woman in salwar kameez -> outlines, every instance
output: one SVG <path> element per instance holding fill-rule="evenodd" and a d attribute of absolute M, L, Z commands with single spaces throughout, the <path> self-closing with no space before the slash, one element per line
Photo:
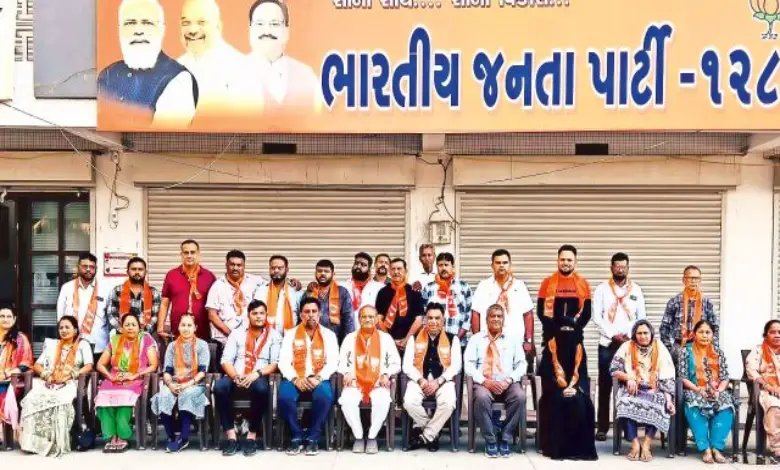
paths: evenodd
<path fill-rule="evenodd" d="M 22 412 L 21 416 L 22 428 L 20 444 L 23 451 L 46 456 L 60 456 L 71 451 L 71 436 L 75 415 L 73 403 L 77 396 L 78 377 L 93 371 L 93 355 L 89 343 L 83 339 L 79 339 L 78 320 L 72 316 L 64 316 L 58 322 L 59 340 L 47 339 L 42 352 L 33 368 L 39 379 L 34 380 L 32 389 L 21 402 Z"/>
<path fill-rule="evenodd" d="M 694 341 L 681 348 L 678 367 L 684 390 L 686 420 L 693 434 L 698 451 L 702 453 L 702 460 L 706 463 L 726 463 L 726 458 L 721 454 L 725 449 L 727 439 L 732 427 L 736 402 L 729 387 L 729 378 L 726 357 L 713 343 L 713 327 L 707 320 L 701 320 L 694 327 Z"/>
<path fill-rule="evenodd" d="M 745 369 L 749 379 L 759 384 L 761 391 L 759 397 L 759 403 L 764 412 L 763 424 L 767 434 L 769 451 L 775 463 L 780 462 L 780 320 L 771 320 L 765 324 L 763 335 L 764 341 L 754 349 L 746 359 Z"/>
<path fill-rule="evenodd" d="M 650 447 L 657 431 L 668 433 L 671 417 L 675 412 L 674 402 L 675 384 L 675 367 L 670 354 L 662 343 L 655 338 L 655 332 L 651 324 L 646 320 L 639 320 L 633 327 L 631 340 L 622 344 L 616 353 L 611 364 L 611 373 L 621 384 L 617 391 L 616 408 L 616 417 L 622 421 L 628 439 L 631 443 L 631 449 L 627 456 L 628 460 L 649 462 L 652 458 Z M 638 426 L 645 426 L 645 438 L 641 446 L 638 436 Z"/>
<path fill-rule="evenodd" d="M 209 401 L 205 387 L 202 382 L 205 377 L 210 360 L 209 344 L 195 336 L 196 328 L 195 317 L 189 313 L 182 316 L 179 325 L 179 337 L 167 346 L 164 363 L 163 387 L 151 400 L 151 411 L 160 417 L 168 437 L 167 452 L 179 452 L 187 447 L 190 431 L 190 426 L 193 420 L 203 418 Z M 173 416 L 175 407 L 178 408 L 179 426 L 179 435 L 177 439 Z"/>
<path fill-rule="evenodd" d="M 21 397 L 23 390 L 23 381 L 19 381 L 17 386 L 11 387 L 11 376 L 24 373 L 33 366 L 33 357 L 31 345 L 27 337 L 19 331 L 16 313 L 8 308 L 1 308 L 0 313 L 0 424 L 4 423 L 9 424 L 17 431 L 19 427 L 19 412 L 18 401 Z M 2 440 L 2 433 L 0 433 L 0 443 Z"/>
<path fill-rule="evenodd" d="M 144 376 L 157 371 L 158 357 L 156 342 L 149 334 L 141 331 L 139 317 L 134 313 L 127 313 L 121 319 L 122 333 L 113 335 L 97 366 L 97 370 L 105 379 L 101 384 L 95 400 L 95 405 L 106 444 L 103 452 L 124 452 L 128 446 L 128 440 L 132 435 L 131 419 L 136 402 L 143 390 Z"/>

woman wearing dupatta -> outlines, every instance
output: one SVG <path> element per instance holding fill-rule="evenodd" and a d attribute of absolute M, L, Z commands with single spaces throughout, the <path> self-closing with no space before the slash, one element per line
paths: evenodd
<path fill-rule="evenodd" d="M 71 436 L 75 415 L 73 403 L 77 396 L 78 376 L 90 373 L 93 367 L 93 354 L 88 341 L 79 338 L 78 320 L 72 316 L 64 316 L 58 322 L 59 340 L 46 339 L 43 350 L 33 368 L 40 379 L 36 379 L 31 390 L 21 402 L 22 412 L 22 429 L 20 444 L 23 451 L 46 456 L 58 456 L 71 452 Z"/>
<path fill-rule="evenodd" d="M 764 341 L 754 349 L 746 359 L 745 369 L 749 379 L 760 385 L 761 390 L 758 402 L 764 411 L 763 423 L 767 434 L 769 449 L 772 454 L 772 459 L 777 463 L 780 459 L 780 320 L 771 320 L 765 324 L 763 333 Z"/>
<path fill-rule="evenodd" d="M 713 327 L 707 320 L 701 320 L 694 327 L 694 340 L 680 350 L 679 366 L 679 375 L 683 383 L 686 419 L 694 437 L 698 451 L 703 453 L 702 460 L 706 463 L 725 463 L 726 459 L 722 454 L 733 423 L 735 407 L 735 400 L 732 392 L 728 389 L 729 379 L 725 355 L 713 343 Z"/>
<path fill-rule="evenodd" d="M 623 343 L 613 358 L 610 369 L 612 376 L 618 379 L 621 384 L 617 392 L 617 398 L 615 403 L 617 418 L 622 419 L 627 437 L 631 442 L 631 449 L 627 456 L 628 460 L 649 462 L 652 458 L 650 447 L 657 431 L 668 433 L 671 417 L 675 412 L 674 400 L 675 386 L 675 367 L 670 354 L 663 344 L 655 338 L 655 330 L 647 320 L 639 320 L 633 327 L 630 341 Z M 638 437 L 638 428 L 641 424 L 645 426 L 645 439 L 641 446 Z"/>
<path fill-rule="evenodd" d="M 11 387 L 11 376 L 23 373 L 30 369 L 33 364 L 32 348 L 27 337 L 19 331 L 16 313 L 8 308 L 1 308 L 0 313 L 0 424 L 4 423 L 9 424 L 16 430 L 19 425 L 19 416 L 18 399 L 21 395 L 23 390 L 23 381 L 19 381 L 17 386 Z"/>
<path fill-rule="evenodd" d="M 144 381 L 143 377 L 157 370 L 158 358 L 156 343 L 150 335 L 141 331 L 139 317 L 134 313 L 127 313 L 121 319 L 122 332 L 112 336 L 108 346 L 99 359 L 97 370 L 105 379 L 101 384 L 95 400 L 95 405 L 106 444 L 103 452 L 124 452 L 128 446 L 127 440 L 132 436 L 131 420 L 136 402 L 143 390 Z"/>
<path fill-rule="evenodd" d="M 582 330 L 571 316 L 555 319 L 557 329 L 544 350 L 539 370 L 542 381 L 543 389 L 539 407 L 540 439 L 543 455 L 556 460 L 598 460 L 595 447 L 594 406 L 590 396 L 582 384 L 588 382 L 588 374 L 584 351 Z"/>
<path fill-rule="evenodd" d="M 167 346 L 164 363 L 164 386 L 151 400 L 152 412 L 160 416 L 168 437 L 167 452 L 179 452 L 188 446 L 191 423 L 193 418 L 200 419 L 204 417 L 206 408 L 210 401 L 202 382 L 205 377 L 210 360 L 208 344 L 195 336 L 196 324 L 194 315 L 187 313 L 181 316 L 179 324 L 179 337 Z M 173 410 L 178 404 L 179 438 L 176 438 L 176 428 L 174 427 Z"/>

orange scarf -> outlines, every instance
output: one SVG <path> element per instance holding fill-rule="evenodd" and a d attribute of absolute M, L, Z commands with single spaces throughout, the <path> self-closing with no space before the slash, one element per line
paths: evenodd
<path fill-rule="evenodd" d="M 153 294 L 148 282 L 144 281 L 143 286 L 143 314 L 141 318 L 141 328 L 145 329 L 147 325 L 151 322 L 153 301 Z M 131 312 L 131 283 L 129 280 L 124 282 L 121 291 L 119 306 L 120 322 L 122 317 Z"/>
<path fill-rule="evenodd" d="M 658 372 L 659 344 L 657 340 L 655 340 L 652 346 L 651 359 L 651 363 L 649 373 L 649 382 L 650 386 L 653 390 L 657 390 Z M 631 369 L 634 375 L 634 379 L 638 381 L 641 380 L 641 365 L 639 361 L 639 357 L 640 353 L 639 348 L 635 342 L 631 341 L 629 348 L 629 352 L 631 356 Z"/>
<path fill-rule="evenodd" d="M 94 285 L 93 292 L 85 317 L 81 323 L 81 333 L 85 335 L 90 335 L 93 327 L 98 305 L 97 299 L 98 285 L 96 280 L 94 280 Z M 74 282 L 74 291 L 72 303 L 72 307 L 75 315 L 78 316 L 80 304 L 79 295 L 79 287 L 81 283 L 80 279 L 77 278 Z"/>
<path fill-rule="evenodd" d="M 446 300 L 447 311 L 450 318 L 453 318 L 457 316 L 457 310 L 456 305 L 454 299 L 454 294 L 452 291 L 452 284 L 454 283 L 454 279 L 446 280 L 441 279 L 438 275 L 435 277 L 435 281 L 438 286 L 438 296 Z"/>
<path fill-rule="evenodd" d="M 307 347 L 307 334 L 304 323 L 302 323 L 296 328 L 293 344 L 293 364 L 298 378 L 304 378 L 306 370 L 306 360 L 309 350 Z M 321 328 L 318 324 L 311 339 L 312 365 L 314 375 L 319 374 L 326 362 L 326 358 L 324 346 L 324 341 L 320 329 Z"/>
<path fill-rule="evenodd" d="M 341 324 L 339 288 L 336 281 L 332 280 L 330 284 L 328 308 L 329 319 L 331 324 L 337 326 Z M 317 282 L 311 293 L 314 298 L 320 299 L 320 286 Z"/>
<path fill-rule="evenodd" d="M 184 383 L 191 379 L 194 379 L 198 372 L 198 367 L 196 347 L 197 339 L 193 336 L 189 341 L 180 336 L 174 343 L 175 344 L 174 367 L 175 380 L 179 383 Z M 186 367 L 184 346 L 189 343 L 191 356 L 191 368 Z"/>
<path fill-rule="evenodd" d="M 557 357 L 557 344 L 555 338 L 554 338 L 549 341 L 548 345 L 551 355 L 557 383 L 560 388 L 574 388 L 578 382 L 579 378 L 579 369 L 584 355 L 582 344 L 578 344 L 577 347 L 575 357 L 575 363 L 571 381 L 567 384 L 565 372 Z"/>
<path fill-rule="evenodd" d="M 283 287 L 277 287 L 272 280 L 268 288 L 267 302 L 268 312 L 268 322 L 272 327 L 276 325 L 278 313 L 278 304 L 282 289 L 284 292 L 284 296 L 285 300 L 283 308 L 284 309 L 282 321 L 283 323 L 283 329 L 287 330 L 293 328 L 293 309 L 291 303 L 291 298 L 288 284 L 285 279 L 283 282 Z"/>
<path fill-rule="evenodd" d="M 547 318 L 552 318 L 554 313 L 554 305 L 558 284 L 563 276 L 557 271 L 550 276 L 546 292 L 544 306 L 544 316 Z M 572 272 L 569 277 L 571 278 L 575 285 L 577 295 L 579 302 L 579 310 L 575 317 L 579 316 L 583 309 L 585 301 L 590 295 L 589 288 L 585 280 L 579 276 L 576 272 Z"/>
<path fill-rule="evenodd" d="M 247 335 L 245 343 L 244 375 L 248 375 L 253 372 L 258 359 L 270 335 L 270 328 L 266 327 L 259 335 L 250 328 L 247 331 Z M 254 346 L 258 338 L 261 340 L 256 349 Z"/>
<path fill-rule="evenodd" d="M 368 403 L 370 400 L 369 394 L 374 388 L 380 376 L 381 352 L 381 344 L 380 335 L 375 327 L 368 337 L 365 337 L 364 333 L 361 329 L 356 333 L 355 356 L 355 366 L 357 386 L 361 390 L 363 403 Z"/>
<path fill-rule="evenodd" d="M 75 367 L 75 360 L 78 349 L 78 340 L 74 339 L 64 361 L 62 359 L 62 353 L 64 345 L 64 341 L 59 339 L 55 355 L 55 361 L 52 374 L 53 380 L 60 382 L 71 377 L 71 375 L 65 372 L 65 366 Z"/>
<path fill-rule="evenodd" d="M 422 375 L 424 360 L 428 350 L 429 340 L 428 328 L 423 328 L 421 332 L 417 336 L 415 341 L 414 364 L 415 367 Z M 437 350 L 439 358 L 445 370 L 451 366 L 451 344 L 443 329 L 437 339 Z"/>
<path fill-rule="evenodd" d="M 779 372 L 775 366 L 774 358 L 774 354 L 772 351 L 768 341 L 764 340 L 762 347 L 762 354 L 761 361 L 759 365 L 759 371 L 763 379 L 770 385 L 776 387 L 780 386 L 780 377 L 777 372 Z M 762 370 L 761 366 L 762 364 L 766 366 Z"/>
<path fill-rule="evenodd" d="M 389 330 L 393 325 L 395 321 L 396 315 L 400 315 L 402 317 L 406 317 L 408 310 L 408 305 L 406 287 L 406 277 L 400 283 L 391 282 L 391 285 L 395 291 L 395 294 L 390 306 L 384 319 L 384 325 Z"/>
<path fill-rule="evenodd" d="M 681 346 L 685 347 L 686 343 L 693 340 L 694 336 L 693 332 L 688 329 L 689 305 L 691 298 L 691 294 L 686 288 L 683 292 L 683 310 L 681 332 Z M 693 298 L 695 302 L 695 307 L 692 325 L 694 326 L 702 319 L 702 299 L 701 290 L 697 289 L 693 293 Z"/>
<path fill-rule="evenodd" d="M 358 281 L 352 278 L 352 302 L 353 312 L 357 312 L 361 306 L 362 302 L 362 292 L 369 281 L 367 278 L 365 281 Z"/>
<path fill-rule="evenodd" d="M 182 270 L 187 278 L 190 284 L 190 290 L 188 300 L 188 309 L 187 313 L 192 313 L 193 296 L 199 300 L 202 298 L 202 294 L 198 290 L 197 285 L 197 281 L 201 268 L 199 264 L 194 267 L 189 269 L 182 265 Z"/>
<path fill-rule="evenodd" d="M 230 278 L 227 274 L 225 278 L 228 282 L 234 289 L 233 301 L 236 315 L 240 317 L 243 313 L 244 308 L 246 304 L 244 292 L 241 290 L 241 286 L 245 279 L 245 275 L 242 275 L 240 279 L 237 282 L 230 279 Z"/>
<path fill-rule="evenodd" d="M 634 321 L 634 315 L 630 311 L 628 307 L 624 302 L 624 300 L 629 294 L 632 288 L 632 284 L 630 280 L 627 280 L 625 294 L 619 297 L 616 291 L 616 285 L 613 279 L 610 278 L 609 285 L 612 293 L 616 300 L 608 310 L 608 316 L 610 323 L 614 323 L 618 307 L 622 308 L 622 309 L 630 321 Z"/>
<path fill-rule="evenodd" d="M 513 273 L 509 271 L 506 276 L 506 278 L 500 280 L 494 276 L 496 281 L 500 289 L 500 292 L 496 302 L 499 305 L 503 307 L 507 315 L 510 313 L 509 306 L 510 308 L 508 293 L 512 286 L 514 281 Z"/>
<path fill-rule="evenodd" d="M 140 364 L 140 348 L 141 338 L 140 336 L 134 340 L 132 340 L 122 334 L 118 339 L 114 348 L 111 365 L 113 370 L 118 371 L 120 368 L 120 364 L 126 348 L 129 345 L 131 349 L 129 355 L 129 364 L 127 372 L 133 374 L 138 373 Z"/>
<path fill-rule="evenodd" d="M 501 333 L 494 338 L 487 332 L 487 336 L 489 343 L 487 348 L 485 361 L 483 365 L 483 376 L 488 379 L 492 379 L 493 375 L 494 367 L 500 372 L 504 372 L 501 363 L 501 355 L 496 343 L 499 338 Z"/>
<path fill-rule="evenodd" d="M 720 381 L 720 376 L 719 357 L 712 342 L 707 346 L 699 346 L 695 341 L 691 348 L 693 353 L 695 366 L 695 371 L 697 383 L 700 387 L 707 385 L 707 377 L 704 362 L 705 356 L 712 376 L 713 388 L 715 388 Z"/>

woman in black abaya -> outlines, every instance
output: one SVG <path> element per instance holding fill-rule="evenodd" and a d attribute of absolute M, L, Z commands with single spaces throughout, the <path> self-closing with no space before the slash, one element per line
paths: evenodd
<path fill-rule="evenodd" d="M 583 333 L 572 318 L 556 318 L 556 328 L 553 338 L 546 344 L 539 370 L 542 381 L 542 394 L 539 407 L 540 442 L 543 455 L 556 460 L 598 460 L 595 447 L 594 408 L 589 392 L 589 380 L 583 342 Z"/>

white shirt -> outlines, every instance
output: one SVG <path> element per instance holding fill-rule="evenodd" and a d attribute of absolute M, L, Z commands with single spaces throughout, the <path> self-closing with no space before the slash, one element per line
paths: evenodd
<path fill-rule="evenodd" d="M 285 292 L 285 288 L 279 294 L 276 310 L 277 314 L 274 327 L 281 335 L 285 334 L 283 312 L 284 314 L 284 305 L 287 301 Z M 295 290 L 292 286 L 288 286 L 293 316 L 293 322 L 295 327 L 299 322 L 299 312 L 300 302 L 303 296 L 304 292 Z M 266 283 L 257 287 L 254 295 L 254 299 L 260 300 L 267 304 L 270 285 L 270 283 Z M 272 319 L 268 317 L 269 323 Z"/>
<path fill-rule="evenodd" d="M 509 306 L 508 312 L 506 312 L 503 331 L 507 335 L 523 343 L 525 331 L 524 314 L 534 309 L 534 304 L 524 282 L 515 277 L 507 293 Z M 486 311 L 492 305 L 497 303 L 501 289 L 493 275 L 479 283 L 472 300 L 472 310 L 480 314 L 480 332 L 487 331 L 487 320 Z"/>
<path fill-rule="evenodd" d="M 252 52 L 248 57 L 248 63 L 245 74 L 250 83 L 259 80 L 254 86 L 260 86 L 261 90 L 265 90 L 275 100 L 276 104 L 280 104 L 292 93 L 291 97 L 296 98 L 295 94 L 302 94 L 314 96 L 313 106 L 319 103 L 321 94 L 319 80 L 311 67 L 297 60 L 285 55 L 272 62 Z M 294 79 L 295 87 L 289 85 Z"/>
<path fill-rule="evenodd" d="M 178 127 L 188 127 L 195 115 L 196 109 L 195 97 L 193 93 L 193 76 L 183 70 L 167 84 L 156 103 L 154 116 L 152 126 L 157 127 L 175 128 Z"/>
<path fill-rule="evenodd" d="M 243 74 L 246 59 L 244 55 L 221 39 L 198 59 L 188 51 L 177 60 L 180 64 L 184 66 L 194 75 L 198 85 L 199 95 L 199 107 L 203 104 L 219 103 L 229 99 L 238 97 L 240 84 L 238 80 Z"/>
<path fill-rule="evenodd" d="M 401 359 L 398 352 L 397 347 L 392 337 L 388 334 L 378 330 L 380 341 L 380 351 L 379 374 L 382 375 L 392 376 L 401 371 Z M 356 357 L 355 353 L 356 345 L 356 338 L 359 332 L 352 332 L 346 336 L 341 346 L 338 372 L 343 375 L 348 374 L 355 375 L 356 360 L 363 360 Z"/>
<path fill-rule="evenodd" d="M 421 271 L 416 274 L 410 277 L 409 285 L 413 285 L 417 282 L 419 282 L 423 288 L 429 284 L 435 281 L 436 276 L 436 272 L 428 273 L 423 272 L 425 271 Z"/>
<path fill-rule="evenodd" d="M 438 377 L 423 377 L 421 372 L 415 367 L 414 362 L 416 345 L 416 341 L 415 337 L 410 337 L 405 350 L 403 360 L 403 371 L 411 381 L 417 382 L 422 378 L 429 380 L 438 379 Z M 462 355 L 460 342 L 458 336 L 454 336 L 450 346 L 450 353 L 451 361 L 450 366 L 443 371 L 442 376 L 448 381 L 452 381 L 456 375 L 460 373 L 462 366 Z M 445 334 L 444 330 L 439 334 Z"/>
<path fill-rule="evenodd" d="M 246 328 L 248 325 L 248 306 L 252 299 L 259 284 L 263 283 L 265 279 L 246 273 L 240 288 L 244 295 L 244 304 L 240 313 L 236 311 L 235 304 L 233 299 L 235 290 L 225 276 L 218 279 L 212 286 L 209 291 L 206 304 L 206 308 L 216 310 L 219 317 L 231 331 L 240 328 Z M 227 337 L 213 325 L 211 325 L 211 338 L 224 344 L 227 339 Z"/>
<path fill-rule="evenodd" d="M 339 349 L 337 337 L 332 331 L 324 327 L 320 327 L 320 331 L 323 339 L 325 354 L 325 364 L 318 375 L 325 381 L 329 380 L 331 375 L 337 371 L 339 358 Z M 280 372 L 284 378 L 291 381 L 298 377 L 293 362 L 293 344 L 295 340 L 296 329 L 290 329 L 285 333 L 279 358 L 279 363 L 278 365 Z M 307 350 L 305 376 L 308 377 L 314 375 L 312 363 L 311 344 L 311 340 L 307 333 L 305 336 Z"/>
<path fill-rule="evenodd" d="M 97 309 L 90 335 L 83 338 L 87 340 L 94 346 L 96 354 L 102 352 L 107 346 L 109 339 L 109 327 L 106 315 L 106 303 L 110 286 L 106 285 L 102 282 L 98 282 L 96 277 L 86 288 L 82 286 L 79 277 L 64 284 L 59 295 L 57 305 L 57 320 L 67 315 L 77 317 L 80 329 L 86 316 L 96 283 L 98 291 L 97 298 Z M 79 312 L 74 312 L 73 305 L 74 283 L 79 282 Z"/>
<path fill-rule="evenodd" d="M 381 289 L 385 287 L 385 284 L 376 281 L 372 279 L 369 279 L 363 289 L 361 295 L 361 302 L 357 309 L 353 307 L 354 325 L 359 326 L 359 322 L 358 318 L 359 314 L 359 309 L 367 305 L 375 307 L 377 295 Z M 354 298 L 354 286 L 353 281 L 351 278 L 339 285 L 344 286 L 349 292 L 353 300 Z"/>
<path fill-rule="evenodd" d="M 635 283 L 631 281 L 631 291 L 623 298 L 623 303 L 633 318 L 629 318 L 622 306 L 617 306 L 614 323 L 609 322 L 609 310 L 616 301 L 616 297 L 607 281 L 600 284 L 594 292 L 592 306 L 593 310 L 592 317 L 600 333 L 599 345 L 604 346 L 609 346 L 613 337 L 620 334 L 624 334 L 630 337 L 633 326 L 637 320 L 646 318 L 645 300 L 641 288 Z M 627 286 L 621 287 L 615 284 L 615 291 L 618 296 L 625 296 Z"/>

